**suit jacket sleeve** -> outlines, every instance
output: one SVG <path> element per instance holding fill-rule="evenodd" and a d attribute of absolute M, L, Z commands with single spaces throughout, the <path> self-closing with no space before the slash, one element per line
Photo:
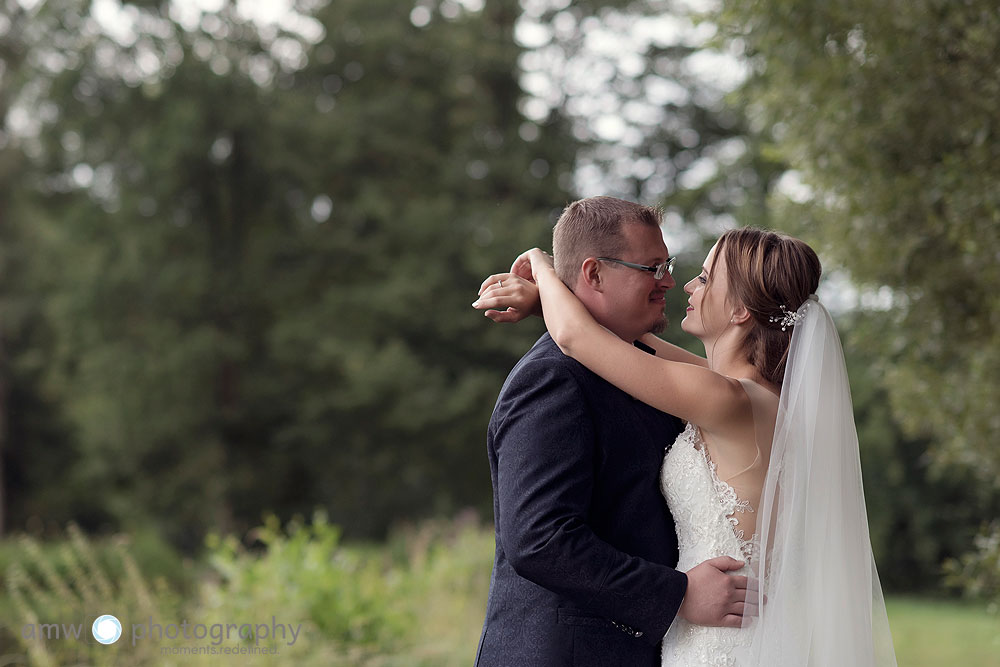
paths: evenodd
<path fill-rule="evenodd" d="M 643 639 L 655 644 L 663 637 L 683 599 L 687 583 L 686 575 L 666 566 L 630 556 L 599 538 L 588 524 L 597 460 L 595 428 L 577 375 L 569 369 L 570 360 L 532 360 L 513 376 L 505 390 L 504 410 L 491 426 L 497 459 L 498 515 L 499 536 L 511 565 L 519 575 L 565 597 L 580 608 L 643 631 Z"/>

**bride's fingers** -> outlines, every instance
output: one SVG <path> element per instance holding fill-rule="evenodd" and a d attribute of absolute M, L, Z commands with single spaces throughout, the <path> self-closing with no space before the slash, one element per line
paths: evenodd
<path fill-rule="evenodd" d="M 505 284 L 502 288 L 498 287 L 487 287 L 483 294 L 472 303 L 472 307 L 478 310 L 483 310 L 494 309 L 498 310 L 517 309 L 528 304 L 525 294 L 519 290 L 518 285 L 513 285 L 509 286 Z"/>
<path fill-rule="evenodd" d="M 478 310 L 497 309 L 505 309 L 510 306 L 509 302 L 503 299 L 503 295 L 493 293 L 497 290 L 488 290 L 485 293 L 472 303 L 472 307 Z"/>
<path fill-rule="evenodd" d="M 525 282 L 524 279 L 511 273 L 494 274 L 485 279 L 481 285 L 478 294 L 481 296 L 484 292 L 496 289 L 501 289 L 515 285 L 520 281 Z"/>
<path fill-rule="evenodd" d="M 509 286 L 505 284 L 502 288 L 488 288 L 471 306 L 476 309 L 484 311 L 485 316 L 495 322 L 502 323 L 516 323 L 530 316 L 532 311 L 532 304 L 531 295 L 524 291 L 523 285 L 515 282 Z"/>
<path fill-rule="evenodd" d="M 524 255 L 517 258 L 512 265 L 510 273 L 527 280 L 532 281 L 532 270 L 530 260 Z"/>
<path fill-rule="evenodd" d="M 484 283 L 479 286 L 479 294 L 481 297 L 484 292 L 491 287 L 495 287 L 497 283 L 502 282 L 504 276 L 509 275 L 505 273 L 495 273 L 482 282 Z"/>
<path fill-rule="evenodd" d="M 515 308 L 511 307 L 505 310 L 487 310 L 484 314 L 486 317 L 497 323 L 516 323 L 526 318 L 527 314 Z"/>

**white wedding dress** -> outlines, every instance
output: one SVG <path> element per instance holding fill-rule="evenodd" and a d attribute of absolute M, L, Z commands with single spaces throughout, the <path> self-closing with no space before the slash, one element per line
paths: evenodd
<path fill-rule="evenodd" d="M 720 556 L 729 556 L 749 564 L 733 574 L 748 575 L 758 551 L 756 535 L 745 539 L 744 530 L 739 529 L 741 514 L 754 512 L 748 501 L 739 498 L 734 488 L 718 478 L 715 466 L 708 457 L 707 450 L 697 428 L 689 423 L 666 453 L 661 475 L 661 487 L 675 521 L 679 547 L 678 570 L 686 572 L 703 561 Z M 663 641 L 662 663 L 663 667 L 681 667 L 708 666 L 731 667 L 736 664 L 735 650 L 749 642 L 750 635 L 744 629 L 694 626 L 677 615 Z M 754 526 L 753 518 L 749 517 L 747 525 Z"/>
<path fill-rule="evenodd" d="M 732 666 L 747 667 L 897 667 L 892 639 L 872 551 L 863 492 L 858 441 L 846 367 L 839 336 L 829 311 L 813 295 L 782 323 L 794 327 L 777 412 L 764 408 L 774 402 L 761 399 L 764 388 L 743 379 L 741 383 L 753 405 L 758 458 L 746 470 L 719 475 L 697 427 L 689 424 L 666 453 L 660 483 L 676 524 L 679 548 L 678 570 L 686 571 L 708 559 L 725 555 L 747 562 L 747 566 L 735 573 L 749 576 L 750 602 L 760 610 L 760 616 L 746 618 L 742 629 L 695 626 L 676 616 L 663 641 L 662 667 Z"/>

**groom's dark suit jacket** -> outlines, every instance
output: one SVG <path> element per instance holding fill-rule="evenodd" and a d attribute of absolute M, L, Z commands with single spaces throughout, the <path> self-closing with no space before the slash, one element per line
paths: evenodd
<path fill-rule="evenodd" d="M 485 622 L 476 662 L 477 667 L 659 666 L 659 643 L 679 608 L 687 586 L 687 576 L 674 570 L 678 551 L 673 522 L 659 488 L 659 473 L 665 449 L 682 428 L 679 420 L 637 401 L 563 354 L 546 333 L 513 369 L 501 391 L 488 430 L 488 451 L 494 494 L 496 549 Z"/>

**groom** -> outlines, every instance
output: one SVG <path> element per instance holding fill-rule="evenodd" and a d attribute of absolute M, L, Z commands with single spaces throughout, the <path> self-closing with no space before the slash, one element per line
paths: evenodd
<path fill-rule="evenodd" d="M 678 547 L 672 519 L 659 489 L 659 473 L 665 449 L 683 428 L 680 420 L 635 400 L 563 354 L 546 333 L 512 370 L 502 389 L 488 428 L 488 451 L 494 494 L 496 549 L 485 621 L 476 661 L 477 667 L 659 666 L 660 641 L 679 610 L 690 621 L 707 625 L 739 625 L 734 579 L 708 561 L 686 574 L 675 570 Z M 664 328 L 664 292 L 675 285 L 669 272 L 657 281 L 653 273 L 596 257 L 609 258 L 647 266 L 668 261 L 658 210 L 610 197 L 593 197 L 569 204 L 553 230 L 553 247 L 556 271 L 601 325 L 650 353 L 655 352 L 636 339 Z"/>

